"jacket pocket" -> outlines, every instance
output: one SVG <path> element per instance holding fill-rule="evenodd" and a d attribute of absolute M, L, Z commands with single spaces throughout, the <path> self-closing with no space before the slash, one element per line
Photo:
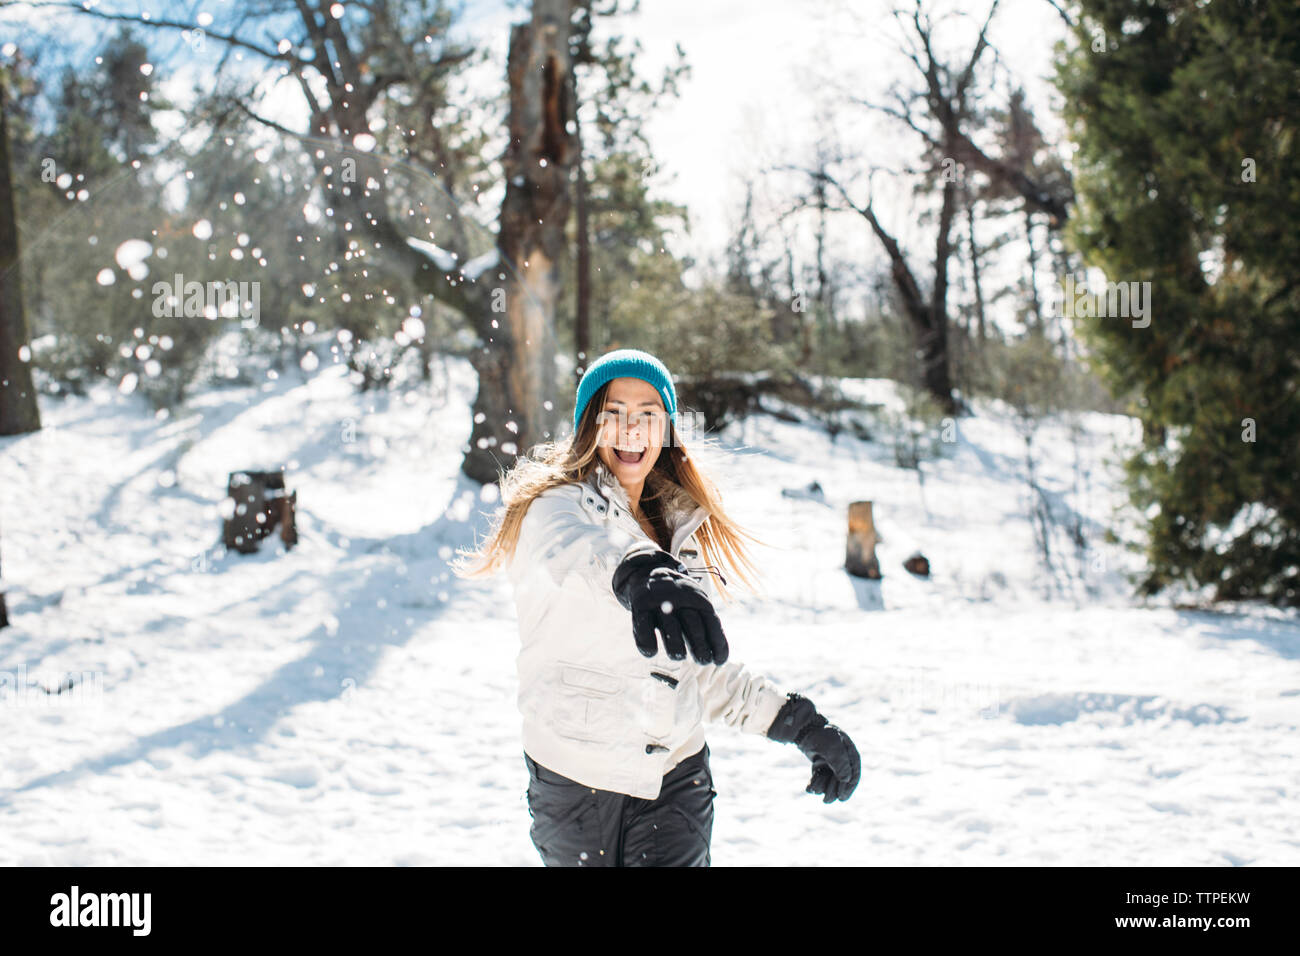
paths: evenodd
<path fill-rule="evenodd" d="M 561 682 L 568 687 L 585 690 L 596 696 L 611 696 L 619 691 L 622 681 L 618 675 L 585 667 L 573 665 L 562 665 Z"/>
<path fill-rule="evenodd" d="M 570 739 L 604 743 L 610 743 L 618 738 L 620 725 L 625 719 L 621 711 L 624 703 L 623 678 L 617 674 L 584 666 L 559 662 L 557 683 L 552 714 L 555 732 Z"/>
<path fill-rule="evenodd" d="M 651 738 L 662 739 L 671 733 L 675 725 L 678 706 L 678 677 L 661 671 L 652 671 L 643 688 L 646 704 L 646 732 Z"/>
<path fill-rule="evenodd" d="M 676 700 L 675 723 L 682 729 L 684 734 L 689 734 L 704 718 L 704 702 L 701 695 L 700 675 L 704 667 L 712 668 L 716 665 L 696 665 L 690 675 L 684 675 Z"/>

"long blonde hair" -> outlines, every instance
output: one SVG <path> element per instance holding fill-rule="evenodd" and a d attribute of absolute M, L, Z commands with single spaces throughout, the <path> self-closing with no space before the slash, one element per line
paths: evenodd
<path fill-rule="evenodd" d="M 576 432 L 564 439 L 536 444 L 507 471 L 500 469 L 498 482 L 502 502 L 486 539 L 474 549 L 459 549 L 449 567 L 458 577 L 469 578 L 494 574 L 513 558 L 523 517 L 534 498 L 554 486 L 585 481 L 600 461 L 597 451 L 601 428 L 600 416 L 610 384 L 606 383 L 595 393 L 584 410 Z M 716 484 L 705 475 L 683 443 L 681 436 L 669 419 L 666 439 L 655 465 L 647 475 L 638 506 L 662 537 L 666 507 L 684 494 L 708 511 L 708 517 L 695 533 L 705 564 L 720 573 L 716 592 L 726 601 L 731 601 L 721 566 L 740 580 L 752 594 L 759 594 L 758 571 L 740 538 L 764 545 L 768 544 L 745 529 L 725 512 Z M 692 441 L 695 448 L 718 452 L 717 442 L 704 438 Z"/>

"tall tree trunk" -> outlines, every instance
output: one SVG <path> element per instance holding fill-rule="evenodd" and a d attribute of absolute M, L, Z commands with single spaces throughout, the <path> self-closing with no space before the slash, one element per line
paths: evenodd
<path fill-rule="evenodd" d="M 954 414 L 958 409 L 953 395 L 948 356 L 946 302 L 947 270 L 947 255 L 950 251 L 950 230 L 955 211 L 953 207 L 954 190 L 951 182 L 945 184 L 944 202 L 940 218 L 940 237 L 936 244 L 936 276 L 934 297 L 927 301 L 896 239 L 884 229 L 875 213 L 871 201 L 861 207 L 855 205 L 840 182 L 822 173 L 813 174 L 835 187 L 848 207 L 864 218 L 884 248 L 890 261 L 890 275 L 896 296 L 912 330 L 918 349 L 922 354 L 922 383 L 947 414 Z"/>
<path fill-rule="evenodd" d="M 507 62 L 510 102 L 508 123 L 509 141 L 503 162 L 506 184 L 497 241 L 505 269 L 504 321 L 493 331 L 477 364 L 480 378 L 469 452 L 461 470 L 481 482 L 491 481 L 533 442 L 558 437 L 555 433 L 560 418 L 555 381 L 555 314 L 561 291 L 559 264 L 566 247 L 565 227 L 571 209 L 570 178 L 578 154 L 569 125 L 573 118 L 573 91 L 569 54 L 572 0 L 533 0 L 531 21 L 513 26 Z M 498 452 L 496 438 L 510 421 L 515 425 L 505 434 L 513 435 Z"/>
<path fill-rule="evenodd" d="M 947 181 L 944 185 L 938 232 L 936 240 L 934 289 L 927 311 L 928 315 L 919 342 L 923 366 L 922 372 L 924 384 L 946 413 L 955 413 L 956 405 L 952 393 L 951 367 L 948 344 L 947 290 L 948 286 L 948 266 L 951 253 L 951 226 L 956 214 L 957 198 L 956 182 Z"/>
<path fill-rule="evenodd" d="M 583 163 L 583 141 L 575 102 L 574 115 L 576 154 L 576 181 L 575 185 L 577 265 L 576 271 L 575 346 L 576 357 L 575 378 L 580 381 L 581 376 L 591 361 L 590 312 L 590 239 L 587 198 L 587 185 Z"/>
<path fill-rule="evenodd" d="M 822 348 L 827 340 L 826 327 L 831 321 L 830 282 L 826 267 L 827 208 L 827 188 L 824 180 L 818 179 L 815 183 L 818 216 L 817 223 L 815 263 L 817 285 L 816 296 L 815 319 L 822 333 Z M 801 367 L 808 368 L 811 357 L 806 347 L 800 358 Z M 809 340 L 805 337 L 805 347 Z"/>
<path fill-rule="evenodd" d="M 1037 262 L 1038 254 L 1034 245 L 1033 234 L 1033 218 L 1032 209 L 1026 204 L 1025 215 L 1026 233 L 1028 248 L 1029 283 L 1030 301 L 1034 319 L 1034 325 L 1041 334 L 1045 331 L 1041 307 L 1037 287 Z"/>
<path fill-rule="evenodd" d="M 792 245 L 787 243 L 785 256 L 786 284 L 791 294 L 788 303 L 774 303 L 771 325 L 774 341 L 782 345 L 794 342 L 797 335 L 799 348 L 798 366 L 807 368 L 812 352 L 812 326 L 809 317 L 806 291 L 800 287 L 796 272 Z"/>
<path fill-rule="evenodd" d="M 968 239 L 977 326 L 978 339 L 982 344 L 986 338 L 985 311 L 980 266 L 980 250 L 977 244 L 975 228 L 976 219 L 974 211 L 974 199 L 970 197 L 968 188 L 966 207 L 968 231 Z"/>
<path fill-rule="evenodd" d="M 1059 301 L 1058 297 L 1063 293 L 1064 277 L 1072 272 L 1071 254 L 1066 245 L 1060 231 L 1049 231 L 1047 243 L 1051 258 L 1054 289 L 1053 302 Z M 1077 342 L 1065 327 L 1063 307 L 1049 309 L 1048 313 L 1053 322 L 1056 338 L 1061 344 L 1067 360 L 1076 353 Z"/>
<path fill-rule="evenodd" d="M 479 377 L 479 392 L 472 409 L 473 424 L 461 471 L 481 482 L 496 481 L 499 462 L 507 466 L 530 445 L 547 437 L 559 409 L 545 407 L 554 385 L 554 313 L 559 284 L 554 267 L 562 248 L 569 203 L 567 184 L 573 154 L 566 125 L 572 119 L 569 52 L 572 0 L 533 0 L 531 22 L 512 30 L 508 67 L 510 78 L 510 141 L 506 155 L 507 191 L 499 221 L 498 250 L 502 259 L 473 277 L 462 272 L 470 257 L 472 220 L 461 213 L 455 156 L 447 148 L 434 116 L 443 104 L 437 86 L 416 82 L 416 72 L 400 45 L 389 48 L 349 33 L 326 0 L 292 0 L 313 55 L 304 59 L 294 52 L 274 53 L 247 34 L 264 25 L 258 12 L 232 35 L 209 29 L 205 35 L 231 49 L 254 50 L 274 65 L 290 65 L 310 108 L 312 133 L 348 144 L 370 129 L 369 111 L 382 93 L 401 77 L 412 81 L 433 153 L 425 169 L 449 198 L 448 218 L 436 235 L 438 248 L 455 256 L 456 265 L 447 268 L 441 255 L 420 249 L 436 236 L 412 236 L 406 219 L 387 209 L 382 194 L 359 188 L 331 196 L 339 221 L 367 227 L 377 259 L 409 272 L 416 289 L 457 311 L 475 331 L 479 343 L 468 356 Z M 86 16 L 168 30 L 201 28 L 184 17 L 178 20 L 97 10 L 87 4 Z M 397 31 L 383 4 L 367 4 L 374 26 Z M 236 102 L 236 106 L 259 123 L 294 138 L 298 134 Z M 470 58 L 471 50 L 451 52 L 439 65 L 447 69 Z M 322 179 L 332 157 L 311 152 Z"/>
<path fill-rule="evenodd" d="M 39 413 L 31 371 L 29 334 L 23 308 L 20 267 L 19 242 L 11 174 L 7 121 L 8 99 L 5 76 L 0 73 L 0 436 L 29 433 L 40 429 Z M 24 359 L 22 350 L 28 350 L 28 358 Z"/>

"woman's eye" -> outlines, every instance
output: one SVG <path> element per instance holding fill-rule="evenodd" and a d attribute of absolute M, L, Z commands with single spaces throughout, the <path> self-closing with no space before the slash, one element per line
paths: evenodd
<path fill-rule="evenodd" d="M 626 417 L 629 424 L 641 423 L 647 425 L 652 425 L 661 421 L 663 417 L 662 413 L 655 411 L 645 411 L 637 413 L 627 414 Z M 616 424 L 620 418 L 619 409 L 607 408 L 606 413 L 608 421 Z"/>

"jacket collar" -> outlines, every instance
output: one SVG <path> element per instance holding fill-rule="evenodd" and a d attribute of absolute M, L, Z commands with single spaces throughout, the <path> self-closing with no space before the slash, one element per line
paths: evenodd
<path fill-rule="evenodd" d="M 612 500 L 625 510 L 631 513 L 630 501 L 625 490 L 601 459 L 597 457 L 594 469 L 589 473 L 588 483 L 608 500 Z"/>
<path fill-rule="evenodd" d="M 682 488 L 672 495 L 665 509 L 665 516 L 672 533 L 674 552 L 708 517 L 707 509 L 700 505 Z M 608 500 L 616 503 L 631 517 L 631 507 L 626 491 L 616 477 L 598 456 L 595 466 L 588 476 L 587 483 Z"/>

